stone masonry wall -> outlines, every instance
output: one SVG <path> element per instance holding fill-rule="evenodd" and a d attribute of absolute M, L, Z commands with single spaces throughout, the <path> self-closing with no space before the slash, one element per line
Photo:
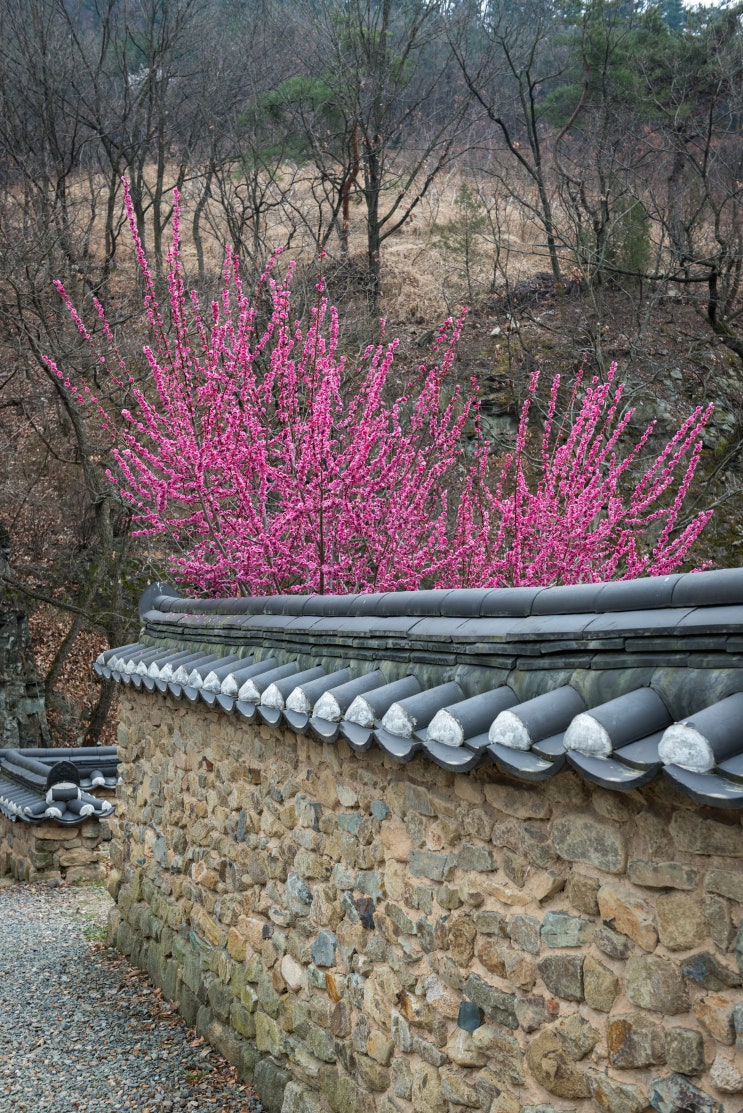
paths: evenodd
<path fill-rule="evenodd" d="M 123 691 L 119 743 L 121 780 L 111 853 L 118 904 L 110 924 L 117 946 L 149 973 L 185 1016 L 255 1083 L 269 1113 L 444 1113 L 465 1109 L 491 1113 L 549 1113 L 553 1110 L 682 1113 L 734 1113 L 743 1106 L 743 929 L 743 828 L 738 814 L 701 809 L 660 782 L 626 795 L 595 788 L 568 771 L 540 786 L 511 783 L 487 770 L 455 777 L 424 759 L 397 766 L 376 749 L 357 756 L 342 742 L 328 746 L 195 707 Z"/>
<path fill-rule="evenodd" d="M 34 825 L 18 821 L 13 822 L 0 815 L 0 877 L 10 875 L 18 881 L 63 880 L 69 882 L 105 879 L 108 859 L 108 844 L 112 838 L 108 820 L 90 819 L 75 827 L 65 827 L 50 822 Z"/>

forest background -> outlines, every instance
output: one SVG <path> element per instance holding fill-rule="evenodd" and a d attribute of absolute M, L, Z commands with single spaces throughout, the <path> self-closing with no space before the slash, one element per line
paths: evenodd
<path fill-rule="evenodd" d="M 0 11 L 0 538 L 11 559 L 3 573 L 4 602 L 30 612 L 36 654 L 44 673 L 53 737 L 63 744 L 106 737 L 111 691 L 88 685 L 89 662 L 103 645 L 127 642 L 141 587 L 163 574 L 163 551 L 132 544 L 130 512 L 106 478 L 106 439 L 75 405 L 44 357 L 82 377 L 102 398 L 110 389 L 53 286 L 58 279 L 90 322 L 93 297 L 104 303 L 129 369 L 144 380 L 146 324 L 122 199 L 122 178 L 129 182 L 136 225 L 158 283 L 162 283 L 176 188 L 182 197 L 182 235 L 188 279 L 206 303 L 218 286 L 226 246 L 235 247 L 247 287 L 279 246 L 295 261 L 295 310 L 308 311 L 315 300 L 319 252 L 331 301 L 340 309 L 342 350 L 354 358 L 376 335 L 383 316 L 403 369 L 421 362 L 442 318 L 468 304 L 471 312 L 458 348 L 457 375 L 479 382 L 482 429 L 497 451 L 511 443 L 534 369 L 572 375 L 583 360 L 602 379 L 617 360 L 637 433 L 656 417 L 663 442 L 697 403 L 715 403 L 688 516 L 713 505 L 716 512 L 695 552 L 695 563 L 738 564 L 743 533 L 739 510 L 742 456 L 743 278 L 743 5 L 690 9 L 673 0 L 650 4 L 608 0 L 290 0 L 5 0 Z"/>

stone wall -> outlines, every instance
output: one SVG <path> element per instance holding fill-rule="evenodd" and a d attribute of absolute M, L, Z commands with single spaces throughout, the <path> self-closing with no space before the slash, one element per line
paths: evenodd
<path fill-rule="evenodd" d="M 70 827 L 59 826 L 51 821 L 36 825 L 10 820 L 0 815 L 0 877 L 8 875 L 19 881 L 75 881 L 104 880 L 107 874 L 108 858 L 108 845 L 111 839 L 111 831 L 108 820 L 86 820 L 78 826 Z"/>
<path fill-rule="evenodd" d="M 721 1113 L 743 1107 L 743 931 L 737 932 L 743 904 L 743 834 L 739 814 L 701 809 L 661 781 L 627 795 L 596 788 L 567 771 L 543 785 L 512 784 L 489 769 L 455 777 L 422 758 L 400 767 L 375 748 L 357 756 L 342 742 L 326 745 L 188 705 L 123 691 L 118 755 L 122 777 L 111 852 L 118 903 L 110 924 L 117 946 L 151 975 L 186 1018 L 252 1078 L 269 1113 L 435 1113 L 463 1109 L 500 1113 L 549 1113 L 552 1109 Z"/>

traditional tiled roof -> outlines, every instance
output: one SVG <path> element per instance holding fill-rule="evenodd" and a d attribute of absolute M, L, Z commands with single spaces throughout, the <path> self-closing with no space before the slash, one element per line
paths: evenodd
<path fill-rule="evenodd" d="M 230 599 L 185 599 L 167 585 L 155 584 L 142 595 L 140 641 L 102 653 L 94 665 L 97 673 L 145 691 L 201 703 L 239 717 L 310 734 L 328 744 L 340 739 L 359 752 L 375 744 L 400 763 L 420 753 L 455 773 L 488 766 L 525 781 L 541 782 L 569 765 L 590 780 L 609 789 L 628 790 L 663 775 L 700 802 L 721 807 L 743 808 L 743 568 L 615 582 L 559 587 L 405 592 L 343 596 L 286 596 Z"/>
<path fill-rule="evenodd" d="M 68 749 L 0 749 L 0 812 L 11 820 L 37 824 L 49 820 L 65 826 L 76 826 L 91 817 L 103 818 L 113 812 L 113 805 L 107 800 L 92 795 L 96 789 L 114 790 L 118 779 L 118 767 L 116 746 Z"/>

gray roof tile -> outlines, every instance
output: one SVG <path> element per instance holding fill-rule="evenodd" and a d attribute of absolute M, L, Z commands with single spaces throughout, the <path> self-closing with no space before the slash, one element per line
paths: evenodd
<path fill-rule="evenodd" d="M 359 752 L 374 744 L 399 763 L 420 753 L 449 771 L 466 772 L 490 761 L 509 775 L 535 782 L 557 774 L 565 763 L 565 732 L 578 714 L 586 713 L 603 740 L 600 754 L 572 749 L 571 764 L 590 780 L 616 790 L 632 788 L 659 774 L 660 725 L 674 719 L 698 731 L 709 751 L 705 773 L 667 765 L 665 774 L 679 789 L 712 806 L 743 807 L 743 737 L 736 731 L 740 700 L 725 701 L 743 691 L 743 569 L 569 587 L 426 591 L 349 596 L 285 596 L 254 599 L 196 601 L 180 598 L 165 584 L 156 585 L 142 597 L 143 640 L 98 656 L 95 670 L 142 690 L 165 691 L 177 698 L 195 699 L 250 721 L 257 715 L 275 725 L 286 724 L 330 743 L 339 738 Z M 531 750 L 490 742 L 487 705 L 508 684 L 522 700 L 506 709 Z M 305 692 L 301 710 L 255 706 L 269 683 L 279 683 L 278 702 L 283 702 L 313 665 L 319 684 Z M 394 702 L 402 719 L 412 697 L 403 734 L 381 727 L 381 720 Z M 188 684 L 164 683 L 156 671 L 169 660 L 191 670 L 177 675 Z M 202 667 L 213 656 L 212 692 L 204 692 Z M 237 699 L 238 685 L 251 683 L 251 700 Z M 251 654 L 268 657 L 273 657 L 252 671 Z M 441 697 L 456 675 L 462 685 Z M 441 730 L 434 722 L 435 711 L 449 728 Z"/>

